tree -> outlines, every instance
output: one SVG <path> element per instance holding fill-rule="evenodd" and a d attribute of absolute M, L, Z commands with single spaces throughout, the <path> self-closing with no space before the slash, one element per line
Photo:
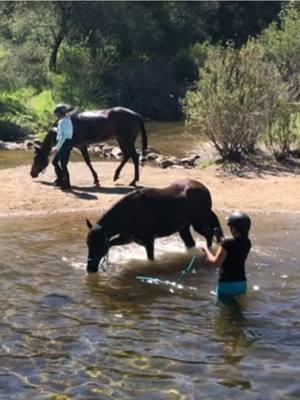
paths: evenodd
<path fill-rule="evenodd" d="M 239 50 L 235 49 L 230 45 L 225 49 L 221 47 L 213 48 L 209 52 L 206 66 L 200 72 L 200 77 L 194 90 L 188 90 L 184 103 L 188 123 L 199 128 L 202 133 L 212 142 L 224 160 L 239 161 L 242 156 L 253 150 L 257 140 L 275 123 L 279 110 L 290 101 L 288 85 L 284 83 L 280 74 L 275 65 L 264 60 L 265 54 L 262 46 L 254 40 L 249 42 Z"/>

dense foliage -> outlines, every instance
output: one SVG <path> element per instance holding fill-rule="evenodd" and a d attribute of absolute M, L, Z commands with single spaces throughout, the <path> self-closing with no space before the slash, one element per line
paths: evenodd
<path fill-rule="evenodd" d="M 187 2 L 183 1 L 139 2 L 116 2 L 58 1 L 36 2 L 25 1 L 15 2 L 1 1 L 0 6 L 0 86 L 2 90 L 13 91 L 26 87 L 33 87 L 38 95 L 43 90 L 51 90 L 55 101 L 64 101 L 83 107 L 99 107 L 121 105 L 133 108 L 147 117 L 158 119 L 177 119 L 181 116 L 180 97 L 184 96 L 188 85 L 197 78 L 197 67 L 191 51 L 194 45 L 205 42 L 215 43 L 232 38 L 238 47 L 251 35 L 256 35 L 276 17 L 281 8 L 281 2 L 267 2 L 267 8 L 265 2 Z"/>
<path fill-rule="evenodd" d="M 289 101 L 296 96 L 299 86 L 299 9 L 298 5 L 280 2 L 204 1 L 200 2 L 176 1 L 152 2 L 148 1 L 126 2 L 51 1 L 41 2 L 21 1 L 17 2 L 1 1 L 0 6 L 0 139 L 44 131 L 50 120 L 54 103 L 62 101 L 83 108 L 101 108 L 120 105 L 134 109 L 146 117 L 161 120 L 175 120 L 183 117 L 182 100 L 197 81 L 195 88 L 207 90 L 209 65 L 220 66 L 220 71 L 214 72 L 222 88 L 217 89 L 215 98 L 220 107 L 227 106 L 221 111 L 223 123 L 227 114 L 238 115 L 239 99 L 243 98 L 243 113 L 235 124 L 237 133 L 241 134 L 243 124 L 254 124 L 255 102 L 260 103 L 263 90 L 267 85 L 259 74 L 272 71 L 276 76 L 276 82 L 289 87 Z M 281 102 L 281 119 L 271 124 L 272 117 L 268 114 L 270 129 L 269 143 L 278 143 L 278 139 L 286 136 L 288 119 L 290 131 L 293 124 L 289 109 Z M 243 151 L 252 147 L 265 128 L 265 123 L 260 116 L 252 133 L 246 128 L 249 143 L 243 143 Z M 241 75 L 245 86 L 239 94 L 237 84 L 231 75 L 230 66 Z M 258 55 L 253 51 L 253 60 L 245 59 L 247 51 L 254 46 L 253 37 L 260 43 Z M 258 56 L 261 68 L 247 76 L 247 62 L 253 63 Z M 257 93 L 251 86 L 252 79 L 263 82 Z M 244 67 L 243 72 L 233 66 L 236 58 Z M 189 102 L 188 114 L 195 115 Z M 290 148 L 289 140 L 284 139 L 285 147 Z M 227 63 L 225 68 L 221 69 L 221 60 Z"/>
<path fill-rule="evenodd" d="M 299 89 L 300 65 L 299 61 L 300 31 L 300 7 L 296 4 L 290 4 L 280 15 L 280 27 L 273 24 L 265 30 L 259 38 L 250 40 L 238 50 L 228 43 L 226 47 L 210 47 L 205 65 L 199 71 L 199 78 L 192 90 L 188 91 L 184 103 L 187 116 L 187 122 L 198 127 L 214 144 L 223 159 L 240 160 L 242 156 L 254 150 L 259 139 L 263 139 L 272 149 L 274 153 L 279 159 L 289 155 L 294 145 L 299 145 Z"/>

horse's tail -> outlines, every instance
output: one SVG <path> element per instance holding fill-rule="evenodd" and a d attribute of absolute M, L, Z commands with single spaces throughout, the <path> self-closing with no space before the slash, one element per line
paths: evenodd
<path fill-rule="evenodd" d="M 143 118 L 139 115 L 138 114 L 139 123 L 141 131 L 142 139 L 142 155 L 144 156 L 146 155 L 146 151 L 148 147 L 148 140 L 147 135 Z"/>

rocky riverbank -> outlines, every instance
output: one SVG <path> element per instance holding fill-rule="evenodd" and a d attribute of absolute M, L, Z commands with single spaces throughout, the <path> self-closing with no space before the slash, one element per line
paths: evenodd
<path fill-rule="evenodd" d="M 206 154 L 205 160 L 212 159 L 216 154 L 212 147 L 207 144 L 202 145 L 210 148 L 208 152 L 203 148 L 200 153 L 203 154 L 195 153 L 182 158 L 171 156 L 162 155 L 157 150 L 149 148 L 143 160 L 163 169 L 176 166 L 189 169 L 198 165 L 200 161 L 204 159 L 204 154 Z M 89 146 L 89 153 L 94 156 L 104 160 L 116 161 L 122 159 L 122 153 L 119 147 L 104 143 L 100 143 L 100 144 Z M 21 143 L 8 142 L 0 141 L 0 150 L 19 150 L 32 151 L 35 144 L 39 145 L 42 143 L 37 140 L 27 140 Z M 76 148 L 73 150 L 79 152 Z"/>

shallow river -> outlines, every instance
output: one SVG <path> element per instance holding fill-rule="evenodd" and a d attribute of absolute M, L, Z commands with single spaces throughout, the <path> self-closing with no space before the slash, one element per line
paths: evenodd
<path fill-rule="evenodd" d="M 203 140 L 203 138 L 196 129 L 187 129 L 183 122 L 158 122 L 153 121 L 145 123 L 148 136 L 148 143 L 150 147 L 162 154 L 168 156 L 173 155 L 179 157 L 183 157 L 192 153 L 197 152 L 197 150 Z M 0 150 L 0 169 L 11 167 L 15 167 L 20 165 L 32 163 L 32 151 L 23 151 L 19 150 L 13 151 Z M 82 161 L 82 156 L 73 152 L 72 157 L 72 161 Z M 137 149 L 141 147 L 141 139 L 139 135 L 136 144 Z M 117 146 L 116 140 L 112 140 L 108 143 Z M 92 157 L 97 160 L 97 156 Z"/>
<path fill-rule="evenodd" d="M 240 310 L 217 305 L 211 292 L 216 282 L 216 272 L 204 264 L 201 255 L 197 260 L 194 272 L 184 278 L 180 287 L 142 283 L 136 279 L 136 275 L 154 275 L 174 282 L 191 257 L 177 236 L 159 241 L 156 247 L 158 260 L 153 266 L 144 261 L 144 249 L 134 245 L 112 249 L 106 272 L 88 275 L 84 272 L 86 255 L 84 214 L 70 216 L 10 219 L 1 219 L 0 224 L 1 284 L 0 299 L 0 399 L 59 399 L 58 394 L 64 394 L 63 399 L 141 399 L 145 400 L 240 399 L 298 399 L 300 395 L 300 272 L 299 257 L 300 217 L 268 216 L 253 216 L 253 249 L 248 262 L 249 292 Z"/>

